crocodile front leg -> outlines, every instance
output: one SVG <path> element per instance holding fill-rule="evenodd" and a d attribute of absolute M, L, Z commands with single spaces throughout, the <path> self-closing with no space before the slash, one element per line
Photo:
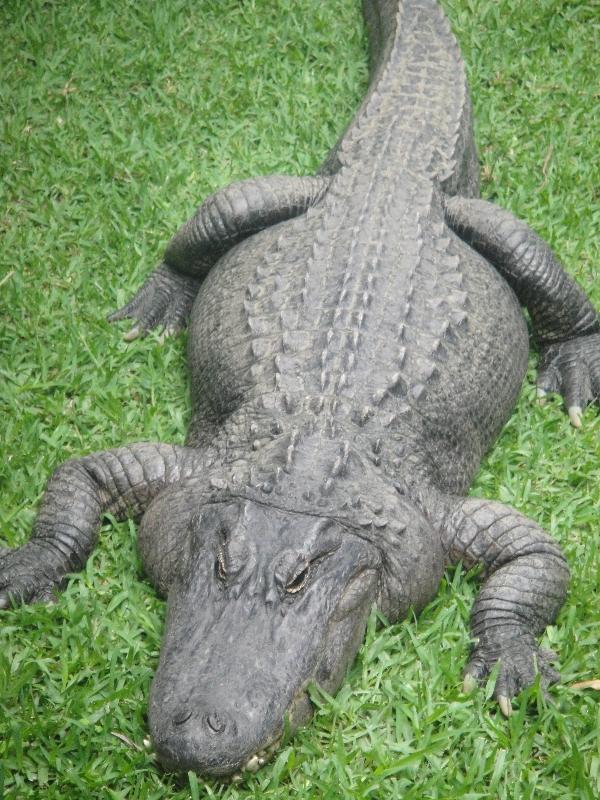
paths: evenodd
<path fill-rule="evenodd" d="M 540 396 L 550 391 L 563 395 L 573 426 L 580 427 L 582 407 L 600 398 L 600 317 L 583 291 L 568 275 L 548 245 L 524 223 L 505 210 L 485 201 L 454 196 L 444 198 L 447 223 L 459 236 L 492 263 L 512 287 L 521 303 L 528 309 L 533 323 L 534 336 L 541 355 L 538 382 Z"/>
<path fill-rule="evenodd" d="M 95 544 L 102 517 L 109 513 L 119 520 L 140 517 L 153 498 L 164 488 L 179 481 L 202 467 L 199 450 L 162 444 L 139 443 L 67 461 L 54 472 L 48 483 L 30 540 L 16 550 L 0 550 L 0 610 L 16 602 L 40 602 L 52 600 L 55 589 L 61 587 L 69 573 L 82 569 Z"/>
<path fill-rule="evenodd" d="M 180 228 L 167 246 L 163 261 L 151 274 L 129 303 L 108 317 L 110 322 L 132 317 L 137 323 L 124 337 L 129 341 L 156 327 L 163 327 L 168 334 L 176 333 L 186 326 L 196 294 L 202 281 L 221 256 L 242 240 L 272 225 L 300 215 L 321 198 L 330 183 L 323 177 L 293 177 L 273 175 L 234 183 L 210 196 L 201 204 L 194 215 Z"/>
<path fill-rule="evenodd" d="M 565 598 L 570 571 L 558 545 L 533 521 L 501 503 L 481 499 L 469 498 L 458 502 L 447 515 L 443 527 L 442 541 L 450 563 L 462 562 L 468 568 L 479 563 L 483 566 L 485 580 L 471 612 L 471 629 L 475 642 L 465 674 L 465 690 L 485 679 L 498 661 L 500 666 L 494 693 L 504 714 L 509 716 L 511 709 L 510 698 L 533 683 L 538 672 L 543 688 L 560 677 L 550 666 L 554 654 L 539 648 L 535 637 L 554 621 Z"/>

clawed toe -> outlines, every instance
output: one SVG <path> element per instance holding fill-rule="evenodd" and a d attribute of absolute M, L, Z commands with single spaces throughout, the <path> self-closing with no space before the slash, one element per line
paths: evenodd
<path fill-rule="evenodd" d="M 153 329 L 162 329 L 161 342 L 168 336 L 174 335 L 186 327 L 200 282 L 195 278 L 177 273 L 165 264 L 161 264 L 158 268 L 154 270 L 129 303 L 107 316 L 109 323 L 126 319 L 134 319 L 134 326 L 122 336 L 127 343 L 145 335 Z"/>
<path fill-rule="evenodd" d="M 512 713 L 512 700 L 519 692 L 535 683 L 538 678 L 543 692 L 546 693 L 549 686 L 560 680 L 560 674 L 549 665 L 556 659 L 556 654 L 552 651 L 540 648 L 532 640 L 517 638 L 492 651 L 476 648 L 465 671 L 463 690 L 465 694 L 471 693 L 477 686 L 482 684 L 498 663 L 498 673 L 494 690 L 494 696 L 503 715 L 508 718 Z"/>
<path fill-rule="evenodd" d="M 549 345 L 543 348 L 538 378 L 538 397 L 542 402 L 548 392 L 560 393 L 564 399 L 570 421 L 574 428 L 582 428 L 582 410 L 588 405 L 599 400 L 600 396 L 600 332 Z"/>

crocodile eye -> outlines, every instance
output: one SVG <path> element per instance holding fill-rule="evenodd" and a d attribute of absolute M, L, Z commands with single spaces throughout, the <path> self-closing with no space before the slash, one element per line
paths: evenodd
<path fill-rule="evenodd" d="M 306 565 L 303 569 L 294 576 L 291 581 L 288 582 L 285 587 L 286 593 L 293 594 L 300 592 L 305 586 L 308 580 L 310 569 L 310 565 Z"/>
<path fill-rule="evenodd" d="M 218 579 L 223 582 L 227 579 L 227 571 L 226 567 L 225 556 L 222 548 L 220 546 L 217 553 L 217 557 L 215 565 L 215 571 Z"/>

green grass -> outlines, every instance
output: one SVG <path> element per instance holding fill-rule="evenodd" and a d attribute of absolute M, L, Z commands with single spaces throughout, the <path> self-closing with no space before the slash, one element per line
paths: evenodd
<path fill-rule="evenodd" d="M 46 477 L 64 458 L 141 439 L 182 441 L 188 410 L 182 338 L 159 347 L 153 338 L 127 345 L 103 319 L 136 289 L 173 232 L 206 193 L 234 179 L 276 171 L 303 174 L 315 170 L 356 106 L 366 86 L 366 50 L 358 0 L 246 0 L 53 2 L 6 0 L 0 9 L 1 73 L 0 300 L 1 537 L 13 546 L 26 540 Z M 584 431 L 572 431 L 556 400 L 542 410 L 534 404 L 533 367 L 518 408 L 480 473 L 473 492 L 506 501 L 539 520 L 564 547 L 574 574 L 569 601 L 545 639 L 559 651 L 563 681 L 547 704 L 534 689 L 517 704 L 517 713 L 507 722 L 497 714 L 486 690 L 466 699 L 460 692 L 460 677 L 467 653 L 468 613 L 477 586 L 458 572 L 448 573 L 437 598 L 420 617 L 383 630 L 371 623 L 365 644 L 338 698 L 314 697 L 318 707 L 313 723 L 294 737 L 272 764 L 237 787 L 206 784 L 192 776 L 180 783 L 159 771 L 143 745 L 148 687 L 157 660 L 164 607 L 140 578 L 132 525 L 107 525 L 85 572 L 73 579 L 58 605 L 3 613 L 0 631 L 0 798 L 287 798 L 536 798 L 597 798 L 600 794 L 600 709 L 597 693 L 570 689 L 571 682 L 599 676 L 600 422 L 596 410 L 587 411 Z M 486 194 L 525 218 L 550 242 L 600 307 L 598 114 L 598 2 L 446 0 L 447 7 L 469 64 Z"/>

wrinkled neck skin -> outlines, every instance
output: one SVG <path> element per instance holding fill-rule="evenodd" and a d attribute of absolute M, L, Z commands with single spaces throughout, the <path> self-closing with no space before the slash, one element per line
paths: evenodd
<path fill-rule="evenodd" d="M 355 507 L 334 495 L 320 514 L 274 506 L 291 500 L 284 494 L 262 501 L 223 494 L 196 508 L 181 544 L 178 570 L 169 587 L 166 627 L 159 665 L 152 687 L 149 712 L 151 736 L 159 759 L 166 768 L 222 778 L 258 768 L 271 755 L 284 734 L 292 732 L 312 714 L 307 688 L 314 683 L 330 693 L 337 691 L 360 646 L 371 609 L 375 604 L 391 621 L 400 617 L 412 606 L 418 611 L 435 593 L 443 565 L 438 535 L 416 507 L 390 486 L 386 499 L 378 495 L 371 504 L 360 502 Z M 351 474 L 344 483 L 356 485 Z"/>

